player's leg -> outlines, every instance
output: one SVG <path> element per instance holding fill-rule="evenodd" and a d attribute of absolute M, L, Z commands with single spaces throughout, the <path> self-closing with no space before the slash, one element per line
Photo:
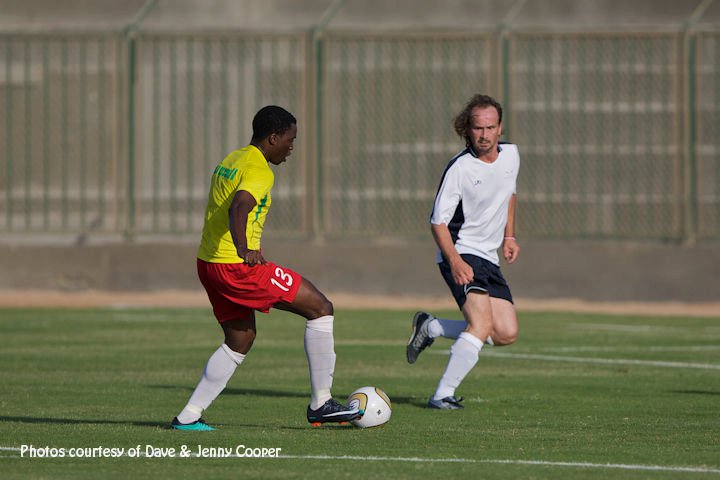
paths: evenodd
<path fill-rule="evenodd" d="M 302 278 L 300 286 L 295 297 L 292 302 L 279 302 L 273 307 L 297 314 L 307 319 L 304 340 L 304 344 L 309 368 L 311 388 L 311 402 L 308 408 L 307 415 L 308 421 L 314 424 L 329 422 L 342 422 L 354 419 L 360 415 L 360 411 L 340 404 L 332 399 L 331 391 L 336 360 L 333 331 L 334 321 L 334 311 L 332 303 L 307 279 Z"/>
<path fill-rule="evenodd" d="M 248 318 L 228 321 L 221 323 L 225 338 L 225 344 L 230 347 L 233 351 L 244 355 L 248 353 L 252 346 L 256 337 L 256 320 L 254 311 L 248 311 Z"/>
<path fill-rule="evenodd" d="M 481 341 L 489 336 L 492 331 L 493 323 L 493 313 L 491 305 L 491 299 L 488 294 L 477 290 L 470 290 L 467 295 L 467 299 L 463 306 L 462 311 L 467 323 L 467 327 L 463 333 L 468 333 L 476 337 Z"/>
<path fill-rule="evenodd" d="M 428 323 L 428 333 L 431 339 L 441 337 L 451 339 L 457 339 L 462 332 L 465 331 L 468 325 L 465 320 L 447 319 L 435 317 Z"/>
<path fill-rule="evenodd" d="M 414 363 L 421 352 L 426 348 L 433 344 L 435 338 L 442 337 L 457 340 L 461 334 L 468 328 L 467 320 L 458 320 L 438 318 L 426 312 L 417 312 L 413 318 L 411 334 L 406 346 L 406 355 L 408 363 Z M 467 297 L 465 287 L 455 283 L 450 266 L 445 260 L 438 264 L 440 272 L 449 288 L 459 307 L 462 311 Z M 485 261 L 476 256 L 466 255 L 463 259 L 472 266 L 478 283 L 473 284 L 482 291 L 487 292 L 489 278 L 488 271 L 484 266 Z M 491 336 L 485 336 L 482 341 L 492 344 Z"/>
<path fill-rule="evenodd" d="M 460 334 L 452 347 L 449 361 L 445 371 L 439 383 L 435 393 L 428 402 L 428 407 L 442 409 L 460 409 L 459 400 L 455 398 L 455 391 L 467 375 L 477 363 L 483 344 L 483 339 L 487 338 L 492 330 L 492 312 L 489 295 L 476 289 L 468 291 L 462 310 L 468 325 L 465 331 Z"/>
<path fill-rule="evenodd" d="M 316 410 L 332 398 L 331 390 L 336 360 L 336 355 L 334 351 L 334 312 L 332 304 L 311 282 L 303 278 L 297 295 L 292 304 L 277 304 L 276 308 L 293 312 L 306 318 L 306 325 L 304 337 L 304 345 L 308 362 L 312 394 L 310 406 L 310 410 Z"/>
<path fill-rule="evenodd" d="M 224 389 L 237 368 L 244 360 L 246 355 L 251 348 L 256 335 L 255 312 L 249 309 L 244 311 L 245 318 L 225 321 L 221 325 L 225 335 L 225 341 L 211 356 L 207 362 L 200 380 L 184 408 L 172 422 L 173 428 L 184 430 L 212 430 L 201 418 L 202 414 L 220 394 Z"/>
<path fill-rule="evenodd" d="M 296 295 L 292 302 L 279 302 L 274 305 L 274 308 L 291 312 L 304 317 L 309 321 L 313 321 L 324 316 L 332 316 L 334 313 L 334 308 L 331 302 L 310 281 L 301 276 L 301 283 Z"/>
<path fill-rule="evenodd" d="M 459 335 L 468 326 L 464 320 L 452 320 L 438 319 L 431 314 L 427 312 L 420 311 L 415 314 L 412 321 L 411 330 L 411 334 L 406 345 L 406 358 L 409 364 L 414 364 L 420 353 L 433 344 L 434 339 L 447 333 L 448 337 L 456 339 Z M 450 290 L 458 305 L 461 309 L 466 297 L 463 286 L 458 285 L 454 282 L 450 266 L 445 260 L 438 264 L 439 270 Z"/>
<path fill-rule="evenodd" d="M 436 317 L 428 312 L 420 311 L 414 315 L 411 326 L 411 335 L 407 343 L 406 350 L 406 356 L 408 363 L 415 363 L 420 353 L 433 344 L 435 339 L 440 337 L 455 340 L 465 331 L 468 325 L 465 320 L 448 319 Z M 486 337 L 485 344 L 493 344 L 492 337 Z"/>
<path fill-rule="evenodd" d="M 226 265 L 209 263 L 197 260 L 198 275 L 207 293 L 215 316 L 224 331 L 224 343 L 211 355 L 206 364 L 200 380 L 184 409 L 172 421 L 172 427 L 181 430 L 214 430 L 205 424 L 201 417 L 203 411 L 208 408 L 222 391 L 238 366 L 243 362 L 246 353 L 250 350 L 256 335 L 255 316 L 254 310 L 231 301 L 221 291 L 232 287 L 235 282 L 228 271 Z"/>
<path fill-rule="evenodd" d="M 426 312 L 420 311 L 415 314 L 412 321 L 411 334 L 406 345 L 406 358 L 409 364 L 414 364 L 420 353 L 434 342 L 434 337 L 430 335 L 429 325 L 437 320 L 434 316 Z"/>
<path fill-rule="evenodd" d="M 488 272 L 488 290 L 491 296 L 490 300 L 491 304 L 493 324 L 492 338 L 494 345 L 509 345 L 515 342 L 518 332 L 518 322 L 515 308 L 512 299 L 512 295 L 510 288 L 501 271 L 499 266 L 489 263 L 485 265 Z"/>
<path fill-rule="evenodd" d="M 492 306 L 493 328 L 491 336 L 494 344 L 500 346 L 505 345 L 509 345 L 515 342 L 518 334 L 518 323 L 516 311 L 514 305 L 510 301 L 500 298 L 491 297 L 490 301 Z"/>

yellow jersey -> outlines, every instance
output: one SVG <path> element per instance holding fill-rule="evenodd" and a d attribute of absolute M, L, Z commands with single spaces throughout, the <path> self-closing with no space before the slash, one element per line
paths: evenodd
<path fill-rule="evenodd" d="M 274 175 L 261 151 L 252 144 L 229 154 L 215 169 L 212 176 L 201 241 L 197 257 L 209 263 L 243 263 L 243 259 L 238 256 L 229 227 L 229 209 L 236 192 L 243 190 L 251 194 L 256 200 L 256 205 L 248 214 L 246 229 L 247 247 L 251 250 L 260 250 L 260 240 L 268 209 L 271 204 L 270 191 L 274 182 Z"/>

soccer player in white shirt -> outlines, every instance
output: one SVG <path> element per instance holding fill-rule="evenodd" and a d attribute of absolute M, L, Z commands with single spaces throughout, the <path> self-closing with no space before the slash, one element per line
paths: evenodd
<path fill-rule="evenodd" d="M 502 132 L 502 106 L 487 95 L 475 95 L 454 121 L 455 132 L 466 140 L 466 148 L 449 162 L 442 176 L 430 219 L 432 234 L 439 248 L 437 259 L 441 272 L 464 316 L 464 320 L 439 319 L 426 312 L 418 312 L 413 319 L 413 331 L 406 348 L 408 363 L 414 363 L 420 353 L 439 336 L 455 339 L 446 370 L 427 406 L 436 409 L 460 409 L 462 398 L 456 398 L 455 391 L 477 362 L 483 344 L 506 345 L 513 343 L 517 337 L 518 323 L 510 289 L 500 270 L 497 249 L 502 246 L 503 257 L 510 264 L 517 259 L 520 249 L 515 238 L 516 182 L 520 160 L 517 145 L 498 142 Z"/>

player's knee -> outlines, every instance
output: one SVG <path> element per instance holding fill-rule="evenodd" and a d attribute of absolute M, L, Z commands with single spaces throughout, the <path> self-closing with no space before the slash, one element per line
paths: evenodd
<path fill-rule="evenodd" d="M 257 334 L 255 330 L 251 330 L 246 333 L 245 340 L 245 342 L 247 346 L 248 351 L 253 344 L 256 338 Z"/>
<path fill-rule="evenodd" d="M 322 294 L 318 292 L 319 293 L 303 304 L 294 304 L 295 308 L 294 312 L 304 316 L 306 319 L 311 320 L 322 317 L 334 315 L 334 308 L 332 303 Z"/>
<path fill-rule="evenodd" d="M 226 334 L 225 343 L 232 351 L 243 354 L 247 353 L 251 348 L 256 337 L 256 330 L 247 330 L 240 333 L 236 332 L 230 336 Z"/>
<path fill-rule="evenodd" d="M 332 303 L 326 297 L 322 296 L 322 300 L 318 310 L 318 314 L 316 318 L 318 317 L 334 315 L 334 307 Z"/>
<path fill-rule="evenodd" d="M 518 332 L 517 328 L 516 329 L 509 330 L 498 332 L 493 332 L 492 338 L 494 345 L 499 346 L 504 346 L 514 344 L 517 338 Z"/>
<path fill-rule="evenodd" d="M 489 336 L 489 331 L 488 333 L 487 328 L 479 328 L 468 326 L 468 328 L 464 331 L 470 334 L 474 337 L 478 339 L 482 342 Z"/>

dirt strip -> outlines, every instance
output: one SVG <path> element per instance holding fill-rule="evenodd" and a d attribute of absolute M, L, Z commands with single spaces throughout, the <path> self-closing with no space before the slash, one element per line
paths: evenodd
<path fill-rule="evenodd" d="M 36 290 L 2 290 L 0 294 L 0 307 L 28 308 L 33 307 L 57 308 L 124 307 L 210 307 L 204 291 L 180 291 L 176 290 L 143 292 L 83 291 L 71 292 Z M 574 299 L 552 299 L 544 300 L 520 298 L 516 300 L 518 311 L 548 311 L 648 315 L 720 317 L 720 302 L 698 303 L 664 302 L 591 302 Z M 450 297 L 437 297 L 364 295 L 339 293 L 327 293 L 337 309 L 383 309 L 406 310 L 418 309 L 433 310 L 455 310 L 456 306 Z"/>

